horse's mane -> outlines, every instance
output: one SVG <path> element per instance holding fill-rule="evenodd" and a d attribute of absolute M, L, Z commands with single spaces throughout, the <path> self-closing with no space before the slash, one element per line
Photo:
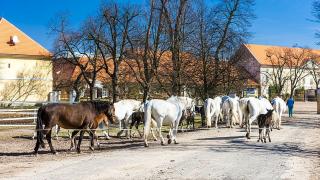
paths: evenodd
<path fill-rule="evenodd" d="M 108 109 L 109 109 L 109 107 L 113 104 L 107 101 L 86 101 L 88 102 L 83 102 L 83 104 L 88 104 L 92 106 L 98 114 L 101 113 L 102 113 Z"/>

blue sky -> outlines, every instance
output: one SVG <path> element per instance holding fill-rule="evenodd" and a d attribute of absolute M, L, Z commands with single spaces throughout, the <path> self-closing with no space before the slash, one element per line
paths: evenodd
<path fill-rule="evenodd" d="M 256 0 L 255 13 L 257 17 L 253 22 L 252 28 L 249 29 L 253 33 L 253 37 L 249 41 L 249 43 L 286 46 L 292 46 L 296 44 L 303 46 L 320 49 L 320 46 L 316 45 L 317 40 L 314 35 L 317 29 L 320 29 L 320 24 L 315 23 L 308 20 L 313 18 L 311 13 L 313 0 Z M 95 13 L 99 6 L 101 0 L 32 0 L 28 1 L 16 0 L 1 0 L 0 16 L 5 18 L 48 49 L 51 50 L 52 47 L 53 37 L 49 35 L 49 29 L 48 29 L 50 21 L 58 12 L 68 12 L 71 16 L 71 23 L 75 26 L 79 25 L 86 17 Z"/>

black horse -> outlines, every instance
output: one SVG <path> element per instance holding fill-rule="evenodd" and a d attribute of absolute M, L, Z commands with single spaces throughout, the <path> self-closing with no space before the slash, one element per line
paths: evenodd
<path fill-rule="evenodd" d="M 272 123 L 272 115 L 274 110 L 267 110 L 267 113 L 265 114 L 260 114 L 257 119 L 258 119 L 259 135 L 258 143 L 261 139 L 261 143 L 262 142 L 266 143 L 266 136 L 268 136 L 269 143 L 270 141 L 271 143 L 270 130 Z M 262 133 L 262 132 L 265 128 L 265 134 Z"/>
<path fill-rule="evenodd" d="M 52 153 L 56 154 L 51 141 L 51 135 L 52 127 L 57 125 L 65 129 L 75 129 L 72 133 L 71 142 L 71 150 L 76 142 L 74 137 L 80 130 L 80 137 L 77 146 L 77 152 L 80 153 L 80 147 L 84 132 L 88 132 L 91 138 L 91 144 L 90 148 L 93 150 L 95 134 L 95 130 L 98 126 L 100 122 L 104 121 L 106 124 L 108 120 L 112 122 L 111 123 L 115 122 L 114 111 L 114 105 L 108 102 L 98 101 L 90 101 L 71 105 L 69 104 L 50 104 L 42 106 L 38 109 L 36 131 L 37 129 L 37 140 L 36 145 L 33 152 L 37 155 L 40 144 L 44 149 L 45 145 L 43 139 L 45 134 Z"/>

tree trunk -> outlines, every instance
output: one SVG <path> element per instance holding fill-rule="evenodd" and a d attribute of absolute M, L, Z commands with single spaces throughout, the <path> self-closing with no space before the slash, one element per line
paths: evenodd
<path fill-rule="evenodd" d="M 150 89 L 149 85 L 147 85 L 144 87 L 143 98 L 143 99 L 144 104 L 147 100 L 149 96 Z"/>
<path fill-rule="evenodd" d="M 94 84 L 90 84 L 89 87 L 89 96 L 91 101 L 94 100 Z"/>
<path fill-rule="evenodd" d="M 113 100 L 113 104 L 114 103 L 118 102 L 119 98 L 119 90 L 118 77 L 118 73 L 114 73 L 112 77 L 112 83 L 113 97 L 112 96 Z"/>
<path fill-rule="evenodd" d="M 79 102 L 80 96 L 80 91 L 78 89 L 74 89 L 76 93 L 75 100 L 73 101 L 78 102 Z"/>

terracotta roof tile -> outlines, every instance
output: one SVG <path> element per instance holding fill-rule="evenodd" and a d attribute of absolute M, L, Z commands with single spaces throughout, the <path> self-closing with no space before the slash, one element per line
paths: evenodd
<path fill-rule="evenodd" d="M 0 18 L 0 54 L 11 55 L 18 55 L 39 56 L 49 56 L 50 54 L 48 50 L 43 47 L 20 30 L 4 18 Z M 17 36 L 19 41 L 19 42 L 14 45 L 10 42 L 10 38 L 13 36 Z"/>
<path fill-rule="evenodd" d="M 267 51 L 270 50 L 282 51 L 285 49 L 291 49 L 295 51 L 301 50 L 301 48 L 293 48 L 278 46 L 261 45 L 253 44 L 244 44 L 251 53 L 261 65 L 272 65 L 272 63 L 267 57 Z M 312 50 L 311 52 L 319 56 L 320 56 L 320 50 Z"/>

